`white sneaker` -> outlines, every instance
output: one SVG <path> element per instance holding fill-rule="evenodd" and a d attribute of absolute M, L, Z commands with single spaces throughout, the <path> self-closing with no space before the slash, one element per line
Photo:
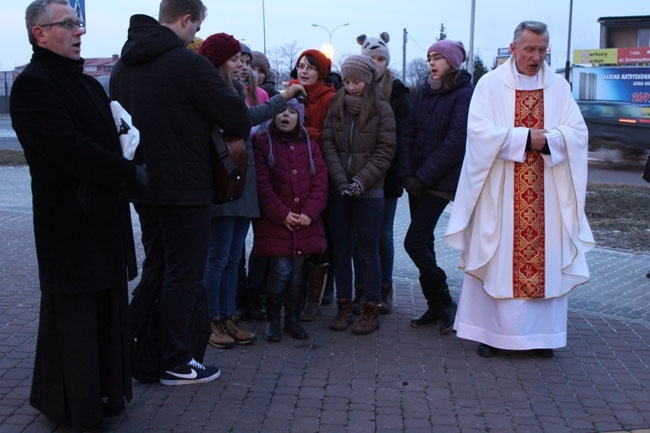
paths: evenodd
<path fill-rule="evenodd" d="M 184 364 L 170 370 L 166 370 L 160 377 L 160 383 L 164 385 L 178 385 L 202 383 L 210 382 L 220 377 L 221 373 L 218 367 L 214 366 L 205 366 L 192 358 L 187 364 Z"/>

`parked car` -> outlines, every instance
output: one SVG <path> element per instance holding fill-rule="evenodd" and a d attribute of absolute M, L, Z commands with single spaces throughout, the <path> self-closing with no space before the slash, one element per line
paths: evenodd
<path fill-rule="evenodd" d="M 644 158 L 650 149 L 650 117 L 644 117 L 643 107 L 630 103 L 614 101 L 578 100 L 577 102 L 589 131 L 589 150 L 599 158 L 611 162 L 615 162 L 625 159 L 635 159 Z"/>

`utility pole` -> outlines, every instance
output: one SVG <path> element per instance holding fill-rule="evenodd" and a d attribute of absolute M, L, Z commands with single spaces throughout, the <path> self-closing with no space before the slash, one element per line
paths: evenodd
<path fill-rule="evenodd" d="M 474 46 L 474 37 L 475 15 L 475 0 L 471 0 L 470 28 L 470 34 L 469 49 L 467 59 L 467 71 L 472 75 L 474 71 L 474 58 L 473 54 Z"/>
<path fill-rule="evenodd" d="M 570 52 L 571 44 L 571 38 L 572 20 L 573 0 L 570 1 L 569 24 L 568 28 L 567 47 L 567 58 L 565 66 L 565 78 L 568 82 L 569 79 L 571 64 L 570 60 L 571 56 L 571 50 Z"/>
<path fill-rule="evenodd" d="M 407 33 L 408 35 L 406 28 L 404 28 L 403 31 L 403 51 L 402 72 L 402 82 L 406 84 L 406 55 L 407 37 Z"/>
<path fill-rule="evenodd" d="M 266 40 L 266 29 L 265 10 L 265 2 L 266 1 L 262 0 L 262 8 L 263 28 L 263 51 L 266 56 L 267 51 Z"/>

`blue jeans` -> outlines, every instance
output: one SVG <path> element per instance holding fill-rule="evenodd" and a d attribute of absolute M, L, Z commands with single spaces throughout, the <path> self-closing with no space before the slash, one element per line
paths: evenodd
<path fill-rule="evenodd" d="M 239 265 L 251 219 L 242 217 L 217 217 L 211 219 L 211 224 L 208 249 L 208 257 L 203 280 L 208 301 L 208 312 L 210 317 L 220 316 L 230 317 L 236 314 L 236 307 L 235 302 L 239 275 Z"/>
<path fill-rule="evenodd" d="M 303 283 L 303 266 L 305 256 L 301 255 L 299 256 L 292 256 L 270 257 L 270 268 L 268 278 L 268 289 L 269 293 L 280 295 L 284 293 L 287 283 L 297 287 L 301 287 Z"/>
<path fill-rule="evenodd" d="M 331 235 L 335 280 L 338 299 L 352 299 L 352 259 L 355 238 L 358 246 L 360 270 L 365 286 L 365 296 L 368 301 L 377 303 L 381 302 L 381 266 L 379 256 L 379 241 L 383 216 L 384 198 L 357 198 L 344 200 L 338 195 L 331 195 L 328 204 L 328 213 L 329 223 L 332 228 Z"/>
<path fill-rule="evenodd" d="M 384 210 L 381 231 L 379 250 L 382 278 L 382 284 L 391 284 L 393 279 L 394 257 L 394 222 L 398 198 L 392 197 L 390 198 L 384 198 Z M 361 272 L 360 259 L 357 244 L 355 240 L 354 255 L 354 279 L 355 283 L 360 285 L 364 284 L 363 275 Z"/>

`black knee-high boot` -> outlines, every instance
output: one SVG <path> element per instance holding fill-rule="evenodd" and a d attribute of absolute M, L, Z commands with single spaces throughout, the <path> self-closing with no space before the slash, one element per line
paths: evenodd
<path fill-rule="evenodd" d="M 300 323 L 299 314 L 300 316 L 300 287 L 291 284 L 287 284 L 284 295 L 285 319 L 285 330 L 295 339 L 305 340 L 309 338 L 309 334 L 305 330 Z"/>
<path fill-rule="evenodd" d="M 281 328 L 280 321 L 283 299 L 283 294 L 267 293 L 266 298 L 267 308 L 266 306 L 267 321 L 267 325 L 265 333 L 266 340 L 270 342 L 277 342 L 281 341 Z"/>

